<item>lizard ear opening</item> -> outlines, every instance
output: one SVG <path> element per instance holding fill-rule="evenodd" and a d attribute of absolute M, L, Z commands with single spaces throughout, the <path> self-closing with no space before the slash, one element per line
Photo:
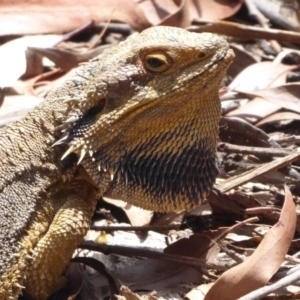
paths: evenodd
<path fill-rule="evenodd" d="M 83 116 L 86 117 L 92 117 L 96 115 L 102 111 L 103 110 L 106 103 L 106 99 L 104 98 L 100 100 L 97 104 L 97 105 L 89 109 L 85 115 Z"/>
<path fill-rule="evenodd" d="M 93 123 L 97 120 L 97 116 L 104 108 L 106 103 L 106 99 L 104 98 L 97 103 L 97 105 L 92 107 L 80 117 L 72 127 L 71 131 L 71 135 L 74 137 L 79 137 L 83 135 Z"/>

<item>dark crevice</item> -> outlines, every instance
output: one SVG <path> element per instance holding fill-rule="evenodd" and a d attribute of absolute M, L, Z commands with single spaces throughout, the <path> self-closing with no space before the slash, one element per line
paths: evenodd
<path fill-rule="evenodd" d="M 91 108 L 84 114 L 83 119 L 89 119 L 94 117 L 103 110 L 104 107 L 106 102 L 106 99 L 104 98 L 99 101 L 97 105 Z"/>
<path fill-rule="evenodd" d="M 104 108 L 106 103 L 106 99 L 104 98 L 99 101 L 97 105 L 89 109 L 75 124 L 71 132 L 71 136 L 75 137 L 79 137 L 83 135 L 86 131 L 88 131 L 92 123 L 93 124 L 97 119 L 97 114 L 99 114 Z"/>

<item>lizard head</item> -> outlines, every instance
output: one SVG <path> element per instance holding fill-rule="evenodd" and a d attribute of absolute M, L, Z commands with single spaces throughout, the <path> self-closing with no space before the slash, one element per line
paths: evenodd
<path fill-rule="evenodd" d="M 209 33 L 191 33 L 179 28 L 163 27 L 154 27 L 132 36 L 118 45 L 109 49 L 95 59 L 84 65 L 68 83 L 68 95 L 63 101 L 68 103 L 69 110 L 68 117 L 63 126 L 65 135 L 58 143 L 65 142 L 70 146 L 64 157 L 73 152 L 77 154 L 81 163 L 96 183 L 100 185 L 105 174 L 109 175 L 110 181 L 107 194 L 114 197 L 118 197 L 142 207 L 162 211 L 167 211 L 196 205 L 204 198 L 213 185 L 217 172 L 216 148 L 220 110 L 218 95 L 218 89 L 221 81 L 234 56 L 227 43 L 224 39 Z M 141 196 L 147 200 L 142 201 Z"/>

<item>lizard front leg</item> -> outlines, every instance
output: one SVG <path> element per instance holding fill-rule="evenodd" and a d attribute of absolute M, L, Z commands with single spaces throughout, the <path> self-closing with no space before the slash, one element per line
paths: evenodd
<path fill-rule="evenodd" d="M 95 189 L 91 189 L 85 195 L 85 199 L 76 193 L 70 192 L 59 197 L 55 195 L 43 203 L 45 214 L 39 218 L 47 218 L 47 206 L 49 206 L 49 210 L 53 210 L 53 205 L 58 207 L 60 203 L 64 203 L 58 209 L 54 209 L 55 213 L 53 220 L 51 221 L 47 231 L 37 243 L 33 250 L 32 259 L 32 263 L 28 264 L 26 272 L 27 275 L 24 284 L 25 288 L 23 293 L 32 299 L 39 300 L 46 299 L 52 294 L 59 290 L 66 284 L 66 280 L 62 275 L 70 260 L 74 251 L 86 233 L 90 226 L 91 219 L 96 203 L 96 196 Z M 85 194 L 81 192 L 87 187 L 75 187 L 75 191 L 79 192 L 79 194 Z"/>

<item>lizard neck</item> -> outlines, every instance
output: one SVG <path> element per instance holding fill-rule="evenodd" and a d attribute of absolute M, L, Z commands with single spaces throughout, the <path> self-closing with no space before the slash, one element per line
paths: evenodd
<path fill-rule="evenodd" d="M 218 133 L 218 127 L 220 111 L 220 105 L 217 93 L 210 93 L 209 88 L 207 94 L 202 92 L 202 106 L 196 103 L 197 99 L 189 99 L 182 105 L 170 107 L 154 107 L 146 111 L 144 115 L 139 115 L 139 119 L 123 127 L 122 131 L 112 142 L 100 148 L 93 156 L 94 163 L 89 159 L 83 161 L 83 165 L 97 184 L 108 172 L 111 177 L 111 182 L 105 194 L 106 196 L 125 200 L 147 209 L 151 209 L 164 212 L 197 206 L 205 198 L 212 187 L 218 172 L 218 164 L 216 156 L 216 148 Z M 158 111 L 164 111 L 164 118 L 162 127 L 158 126 L 155 116 Z M 160 208 L 153 205 L 160 201 Z M 146 201 L 141 201 L 142 197 Z"/>

